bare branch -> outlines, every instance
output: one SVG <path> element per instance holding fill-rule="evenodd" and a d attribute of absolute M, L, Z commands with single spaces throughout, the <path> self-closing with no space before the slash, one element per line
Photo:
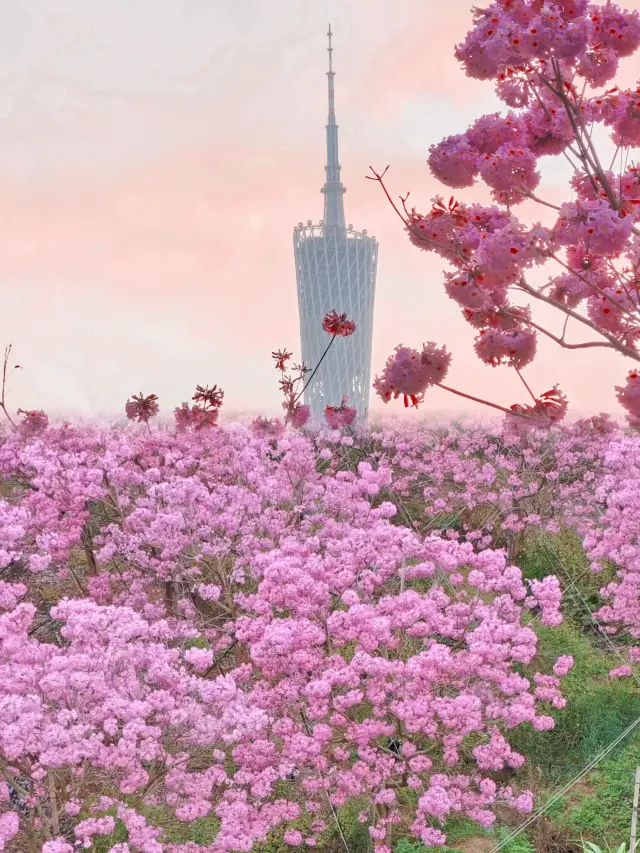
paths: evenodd
<path fill-rule="evenodd" d="M 600 347 L 611 349 L 611 344 L 605 342 L 597 341 L 574 344 L 570 344 L 564 341 L 564 337 L 559 338 L 544 328 L 533 321 L 519 315 L 517 317 L 507 310 L 503 310 L 505 314 L 525 323 L 548 337 L 564 349 L 576 349 Z M 565 331 L 566 329 L 566 321 L 565 323 Z"/>
<path fill-rule="evenodd" d="M 17 428 L 15 423 L 10 416 L 6 407 L 5 400 L 7 373 L 8 362 L 12 347 L 10 343 L 5 349 L 3 365 L 2 386 L 0 398 L 0 408 L 4 413 L 14 429 Z M 17 364 L 16 367 L 20 367 Z"/>
<path fill-rule="evenodd" d="M 614 336 L 599 328 L 588 319 L 579 314 L 568 307 L 547 297 L 540 293 L 531 286 L 523 278 L 518 281 L 518 287 L 523 291 L 537 299 L 556 308 L 589 328 L 609 341 L 611 348 L 628 357 L 640 362 L 640 354 L 630 347 L 617 340 Z M 569 345 L 565 348 L 583 348 L 583 345 Z"/>

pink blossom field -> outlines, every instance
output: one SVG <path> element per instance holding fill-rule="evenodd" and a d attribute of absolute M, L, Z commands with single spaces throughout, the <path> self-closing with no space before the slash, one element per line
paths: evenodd
<path fill-rule="evenodd" d="M 636 677 L 638 622 L 638 437 L 604 415 L 547 430 L 514 424 L 429 426 L 386 423 L 367 429 L 335 427 L 309 433 L 266 419 L 215 427 L 203 419 L 181 429 L 150 422 L 121 428 L 28 420 L 3 433 L 0 445 L 0 757 L 0 823 L 6 848 L 71 851 L 78 845 L 115 851 L 250 850 L 266 843 L 337 849 L 354 806 L 356 823 L 378 848 L 393 849 L 398 839 L 413 838 L 428 846 L 444 845 L 447 823 L 463 816 L 481 831 L 526 820 L 537 804 L 526 774 L 526 757 L 513 746 L 513 734 L 524 728 L 548 737 L 566 703 L 562 685 L 575 664 L 572 654 L 541 655 L 539 630 L 561 630 L 570 581 L 562 564 L 538 578 L 524 577 L 520 558 L 534 535 L 579 537 L 591 574 L 606 571 L 600 610 L 594 615 L 613 649 L 608 677 L 612 685 Z"/>

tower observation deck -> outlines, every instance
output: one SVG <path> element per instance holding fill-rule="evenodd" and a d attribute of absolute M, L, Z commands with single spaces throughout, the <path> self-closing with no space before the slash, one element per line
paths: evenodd
<path fill-rule="evenodd" d="M 326 128 L 326 179 L 321 191 L 324 196 L 324 218 L 315 225 L 310 219 L 305 226 L 301 221 L 293 232 L 294 251 L 300 324 L 302 361 L 312 370 L 318 365 L 330 339 L 322 327 L 322 316 L 334 309 L 356 323 L 356 333 L 334 342 L 304 395 L 304 402 L 310 406 L 312 423 L 318 424 L 322 419 L 325 406 L 339 406 L 344 394 L 349 396 L 349 404 L 357 409 L 359 422 L 366 421 L 369 406 L 374 298 L 378 256 L 378 245 L 374 237 L 368 236 L 366 230 L 356 231 L 351 224 L 345 225 L 344 200 L 345 186 L 341 183 L 338 150 L 338 129 L 335 116 L 334 77 L 332 62 L 331 25 L 329 26 L 328 117 Z"/>

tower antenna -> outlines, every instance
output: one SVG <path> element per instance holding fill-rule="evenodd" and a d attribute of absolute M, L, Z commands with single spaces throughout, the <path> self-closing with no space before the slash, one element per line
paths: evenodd
<path fill-rule="evenodd" d="M 327 34 L 328 38 L 329 68 L 327 73 L 328 81 L 328 122 L 326 128 L 327 160 L 325 169 L 326 175 L 325 183 L 322 189 L 325 198 L 324 211 L 324 227 L 338 226 L 344 229 L 345 223 L 343 195 L 346 190 L 340 179 L 340 169 L 338 151 L 338 127 L 336 123 L 335 108 L 334 72 L 332 62 L 333 49 L 331 24 L 330 23 Z"/>

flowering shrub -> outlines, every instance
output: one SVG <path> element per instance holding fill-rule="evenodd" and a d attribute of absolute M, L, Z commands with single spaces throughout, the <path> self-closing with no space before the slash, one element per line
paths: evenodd
<path fill-rule="evenodd" d="M 0 765 L 7 789 L 0 789 L 2 843 L 20 835 L 49 853 L 113 833 L 117 818 L 134 848 L 179 853 L 149 810 L 160 804 L 181 822 L 213 816 L 217 824 L 210 850 L 248 850 L 277 830 L 289 844 L 311 845 L 338 820 L 336 809 L 361 798 L 371 805 L 360 814 L 379 853 L 388 853 L 398 823 L 427 845 L 443 844 L 446 817 L 460 813 L 490 827 L 498 802 L 524 813 L 533 809 L 532 794 L 493 778 L 504 768 L 518 769 L 525 759 L 509 745 L 509 731 L 526 721 L 542 732 L 555 724 L 548 710 L 564 706 L 559 684 L 574 662 L 563 654 L 548 672 L 531 671 L 538 645 L 530 619 L 560 625 L 561 588 L 555 576 L 525 583 L 513 560 L 528 525 L 553 530 L 564 522 L 585 533 L 594 556 L 629 557 L 629 550 L 608 547 L 612 533 L 592 509 L 596 486 L 622 433 L 602 415 L 551 435 L 514 417 L 492 431 L 435 430 L 426 455 L 424 435 L 394 431 L 339 433 L 356 414 L 345 403 L 326 412 L 333 434 L 300 436 L 278 421 L 258 419 L 248 428 L 195 429 L 151 432 L 149 420 L 158 413 L 157 397 L 138 395 L 126 408 L 131 420 L 145 425 L 147 432 L 41 424 L 38 429 L 16 428 L 0 445 L 0 479 L 6 484 L 0 506 L 0 584 Z M 384 377 L 395 394 L 441 380 L 448 354 L 427 343 L 420 357 L 401 350 Z M 463 512 L 463 533 L 434 534 L 428 525 L 393 523 L 417 489 L 427 513 Z M 602 591 L 613 600 L 600 617 L 638 632 L 628 609 L 634 565 L 622 559 L 622 581 Z M 223 392 L 197 385 L 194 408 L 217 415 Z M 55 586 L 59 602 L 42 611 L 43 591 Z M 413 806 L 401 805 L 401 790 L 414 791 Z M 281 372 L 290 354 L 282 350 L 273 356 Z M 293 395 L 291 426 L 302 407 Z M 489 507 L 492 513 L 475 519 L 474 511 Z M 626 664 L 611 675 L 630 674 Z"/>

